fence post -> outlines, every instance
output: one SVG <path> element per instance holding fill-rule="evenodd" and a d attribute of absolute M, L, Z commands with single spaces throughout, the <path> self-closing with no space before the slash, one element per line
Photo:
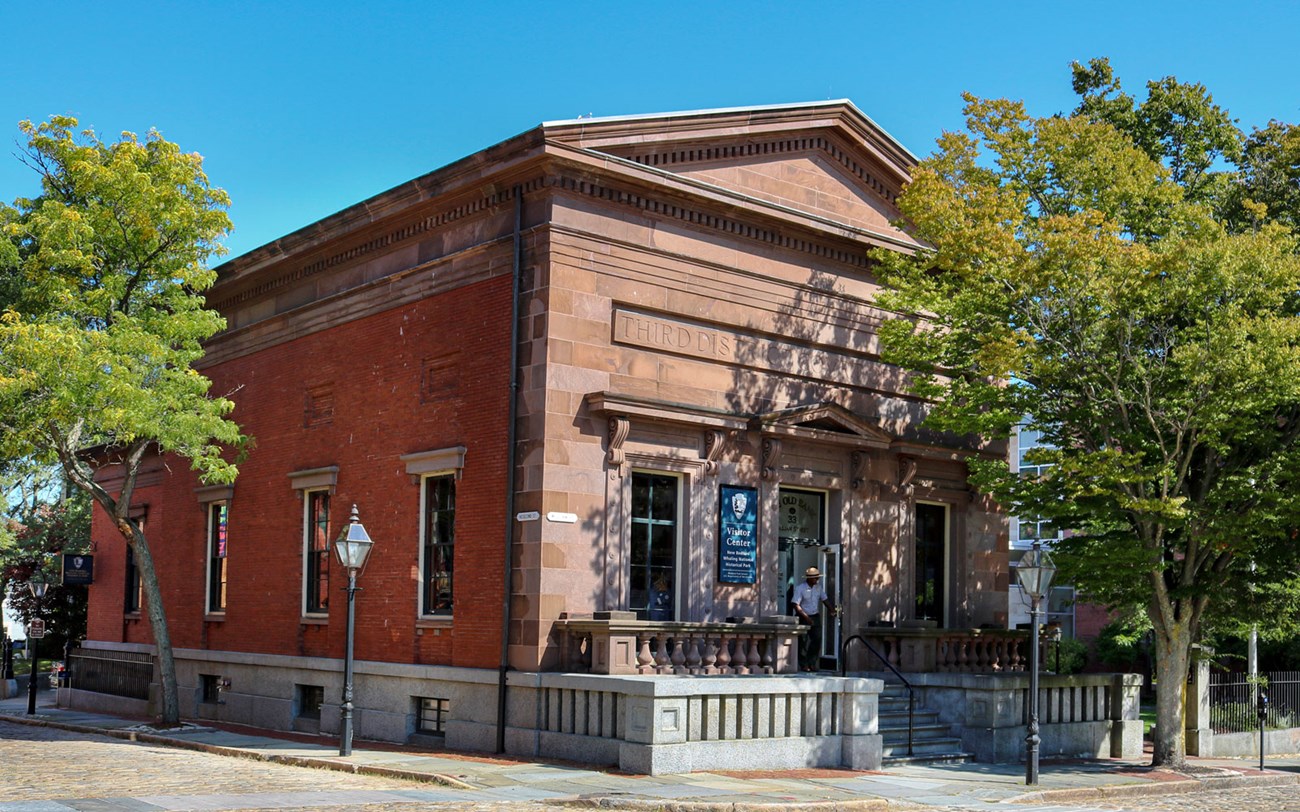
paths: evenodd
<path fill-rule="evenodd" d="M 1188 755 L 1204 757 L 1213 756 L 1213 744 L 1214 732 L 1210 722 L 1210 703 L 1209 692 L 1210 658 L 1213 654 L 1213 649 L 1195 644 L 1192 648 L 1192 659 L 1185 699 L 1185 729 L 1186 751 Z"/>

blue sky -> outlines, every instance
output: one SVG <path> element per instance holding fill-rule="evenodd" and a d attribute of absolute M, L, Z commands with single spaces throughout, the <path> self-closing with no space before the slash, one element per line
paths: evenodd
<path fill-rule="evenodd" d="M 156 128 L 187 150 L 202 153 L 211 180 L 231 193 L 235 230 L 226 243 L 235 256 L 354 203 L 547 120 L 848 98 L 919 156 L 929 153 L 941 130 L 960 128 L 960 92 L 1025 99 L 1033 113 L 1048 114 L 1072 107 L 1069 62 L 1107 55 L 1130 91 L 1166 74 L 1204 83 L 1247 131 L 1272 119 L 1300 121 L 1300 3 L 1142 2 L 764 2 L 722 3 L 530 2 L 330 2 L 0 2 L 0 200 L 36 193 L 35 175 L 16 161 L 17 121 L 70 112 L 105 135 Z"/>

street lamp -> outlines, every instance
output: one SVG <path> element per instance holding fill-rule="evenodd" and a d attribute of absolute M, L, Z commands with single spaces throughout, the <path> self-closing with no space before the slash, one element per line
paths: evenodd
<path fill-rule="evenodd" d="M 1032 549 L 1023 556 L 1016 570 L 1017 579 L 1031 602 L 1029 717 L 1026 741 L 1027 752 L 1026 785 L 1038 785 L 1039 747 L 1040 742 L 1038 716 L 1040 625 L 1040 603 L 1049 590 L 1056 568 L 1049 554 L 1042 549 L 1039 541 L 1034 541 Z"/>
<path fill-rule="evenodd" d="M 37 686 L 39 676 L 38 638 L 31 635 L 30 624 L 27 643 L 31 665 L 30 669 L 27 715 L 35 715 Z M 47 584 L 42 574 L 36 570 L 28 581 L 28 586 L 36 601 L 35 619 L 41 619 L 42 602 L 47 590 Z"/>
<path fill-rule="evenodd" d="M 335 549 L 342 566 L 348 571 L 347 600 L 347 616 L 345 654 L 345 668 L 341 712 L 340 756 L 351 756 L 352 746 L 354 606 L 357 573 L 364 565 L 373 543 L 359 519 L 357 506 L 353 504 L 350 521 L 335 542 Z"/>

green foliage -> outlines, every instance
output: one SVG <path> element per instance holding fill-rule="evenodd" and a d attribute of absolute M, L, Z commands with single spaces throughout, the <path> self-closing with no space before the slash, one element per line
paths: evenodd
<path fill-rule="evenodd" d="M 13 533 L 10 546 L 0 549 L 0 583 L 7 584 L 7 598 L 13 613 L 25 624 L 38 615 L 47 622 L 47 636 L 42 645 L 45 652 L 61 651 L 65 642 L 83 639 L 86 629 L 87 589 L 83 586 L 65 586 L 60 583 L 60 553 L 88 552 L 90 547 L 90 500 L 87 494 L 80 492 L 55 504 L 43 504 L 10 525 Z M 38 571 L 49 586 L 44 599 L 38 602 L 26 585 Z"/>
<path fill-rule="evenodd" d="M 1240 177 L 1226 205 L 1227 215 L 1238 229 L 1256 227 L 1263 219 L 1283 223 L 1294 231 L 1300 230 L 1300 127 L 1272 120 L 1266 128 L 1254 130 L 1245 141 L 1240 167 Z"/>
<path fill-rule="evenodd" d="M 201 294 L 215 279 L 205 260 L 222 250 L 217 241 L 229 228 L 226 193 L 209 186 L 198 155 L 187 155 L 154 132 L 142 141 L 128 132 L 117 143 L 103 143 L 89 129 L 77 134 L 75 118 L 55 117 L 45 123 L 20 125 L 28 140 L 24 160 L 41 175 L 42 195 L 0 207 L 1 274 L 6 308 L 0 316 L 0 459 L 58 460 L 79 485 L 86 486 L 87 467 L 75 457 L 87 445 L 127 448 L 144 441 L 187 457 L 211 481 L 230 481 L 235 469 L 223 458 L 222 446 L 240 442 L 237 427 L 225 419 L 233 404 L 208 393 L 210 383 L 191 367 L 204 353 L 200 343 L 225 326 L 220 315 L 205 309 Z"/>
<path fill-rule="evenodd" d="M 222 316 L 205 308 L 203 293 L 216 279 L 206 262 L 224 251 L 219 241 L 230 228 L 227 194 L 209 184 L 199 155 L 185 153 L 153 131 L 143 141 L 130 132 L 111 144 L 100 140 L 91 129 L 78 132 L 76 119 L 56 116 L 41 124 L 20 123 L 27 142 L 21 158 L 40 175 L 41 195 L 0 207 L 0 449 L 0 461 L 59 465 L 69 482 L 92 496 L 135 552 L 151 628 L 159 653 L 164 723 L 179 722 L 179 703 L 166 614 L 143 527 L 128 512 L 144 458 L 160 452 L 187 458 L 206 482 L 231 482 L 237 473 L 231 450 L 245 444 L 237 425 L 226 419 L 233 402 L 209 392 L 210 382 L 193 368 L 203 354 L 202 343 L 226 326 Z M 111 493 L 95 477 L 96 466 L 120 470 L 120 487 Z"/>
<path fill-rule="evenodd" d="M 1239 159 L 1242 149 L 1242 135 L 1227 112 L 1215 104 L 1209 91 L 1200 83 L 1182 83 L 1171 77 L 1146 83 L 1147 98 L 1140 102 L 1124 93 L 1107 59 L 1092 59 L 1087 66 L 1073 63 L 1073 89 L 1082 98 L 1075 114 L 1110 125 L 1125 135 L 1154 161 L 1162 163 L 1189 199 L 1212 202 L 1227 192 L 1229 171 L 1213 169 L 1218 164 Z"/>
<path fill-rule="evenodd" d="M 1121 619 L 1112 621 L 1103 627 L 1095 643 L 1095 649 L 1098 660 L 1108 668 L 1118 671 L 1139 673 L 1143 671 L 1144 660 L 1147 656 L 1147 648 L 1146 641 L 1150 631 L 1150 623 Z"/>
<path fill-rule="evenodd" d="M 1058 674 L 1067 675 L 1080 672 L 1087 663 L 1088 655 L 1088 647 L 1086 643 L 1080 640 L 1072 638 L 1064 638 L 1052 645 L 1049 651 L 1047 665 Z"/>
<path fill-rule="evenodd" d="M 1287 224 L 1261 219 L 1242 229 L 1222 215 L 1243 174 L 1217 167 L 1240 156 L 1241 135 L 1203 87 L 1167 79 L 1148 84 L 1148 98 L 1140 103 L 1123 94 L 1104 60 L 1074 71 L 1082 102 L 1075 114 L 1034 119 L 1019 102 L 966 97 L 966 131 L 942 136 L 937 153 L 919 164 L 899 203 L 911 231 L 934 250 L 911 256 L 878 250 L 883 306 L 916 318 L 892 320 L 880 330 L 885 359 L 915 370 L 915 393 L 934 401 L 928 423 L 944 431 L 1002 438 L 1027 414 L 1049 445 L 1032 462 L 1051 466 L 1042 479 L 1020 478 L 1002 461 L 972 461 L 972 480 L 1013 513 L 1040 516 L 1077 531 L 1056 545 L 1062 576 L 1091 599 L 1122 610 L 1145 610 L 1155 631 L 1162 667 L 1182 670 L 1192 644 L 1218 611 L 1234 617 L 1248 604 L 1259 614 L 1295 606 L 1294 529 L 1300 522 L 1300 246 Z M 1171 694 L 1160 699 L 1167 712 L 1182 712 Z M 1163 718 L 1159 728 L 1181 733 L 1181 725 Z M 1182 755 L 1157 743 L 1157 758 Z"/>

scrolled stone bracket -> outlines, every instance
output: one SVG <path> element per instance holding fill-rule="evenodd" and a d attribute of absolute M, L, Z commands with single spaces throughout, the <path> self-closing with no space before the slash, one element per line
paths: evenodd
<path fill-rule="evenodd" d="M 720 470 L 719 460 L 725 444 L 725 434 L 722 430 L 712 429 L 704 431 L 704 469 L 707 474 L 716 476 Z"/>
<path fill-rule="evenodd" d="M 623 416 L 611 416 L 608 422 L 608 431 L 609 435 L 607 461 L 620 477 L 625 473 L 626 457 L 623 446 L 630 432 L 630 420 Z"/>

